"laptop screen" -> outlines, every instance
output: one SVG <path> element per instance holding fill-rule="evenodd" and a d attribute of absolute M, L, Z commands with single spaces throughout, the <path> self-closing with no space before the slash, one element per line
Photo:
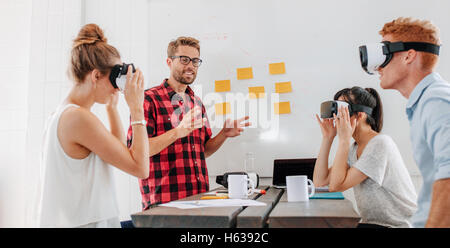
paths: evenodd
<path fill-rule="evenodd" d="M 274 160 L 273 177 L 273 186 L 286 186 L 286 176 L 297 175 L 306 175 L 308 179 L 313 180 L 313 175 L 316 158 L 310 158 L 306 159 L 278 159 Z"/>

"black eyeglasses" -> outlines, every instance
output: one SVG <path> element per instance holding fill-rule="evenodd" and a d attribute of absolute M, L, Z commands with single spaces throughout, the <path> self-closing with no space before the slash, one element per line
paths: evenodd
<path fill-rule="evenodd" d="M 191 58 L 187 56 L 172 56 L 169 58 L 173 59 L 178 58 L 180 59 L 180 63 L 184 65 L 187 65 L 192 61 L 193 66 L 198 67 L 201 65 L 202 61 L 201 59 L 197 58 Z"/>

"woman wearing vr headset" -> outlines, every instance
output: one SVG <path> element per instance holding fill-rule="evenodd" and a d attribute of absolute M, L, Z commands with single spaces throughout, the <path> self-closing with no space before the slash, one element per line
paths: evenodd
<path fill-rule="evenodd" d="M 337 191 L 341 192 L 353 187 L 357 206 L 361 216 L 361 222 L 357 227 L 411 227 L 409 220 L 416 210 L 416 193 L 410 177 L 397 147 L 393 140 L 388 136 L 380 133 L 383 125 L 383 112 L 381 100 L 376 90 L 369 88 L 365 89 L 357 87 L 343 89 L 335 94 L 334 100 L 346 102 L 349 106 L 341 106 L 335 111 L 328 112 L 329 116 L 322 114 L 323 121 L 316 115 L 323 137 L 321 147 L 315 167 L 313 179 L 316 186 L 328 186 L 331 192 Z M 339 136 L 338 147 L 332 166 L 328 167 L 328 158 L 335 135 Z M 355 142 L 351 145 L 351 137 Z"/>
<path fill-rule="evenodd" d="M 66 99 L 52 115 L 47 123 L 42 158 L 41 183 L 39 213 L 38 219 L 41 227 L 120 227 L 118 205 L 116 198 L 112 167 L 113 166 L 127 173 L 140 178 L 148 177 L 149 152 L 147 136 L 144 120 L 143 102 L 144 98 L 144 79 L 142 73 L 138 68 L 133 75 L 131 67 L 129 67 L 123 92 L 130 111 L 134 141 L 129 150 L 125 144 L 126 139 L 117 108 L 118 98 L 118 90 L 115 85 L 110 79 L 111 70 L 121 64 L 120 55 L 116 48 L 108 44 L 102 30 L 96 24 L 88 24 L 81 29 L 73 44 L 69 68 L 70 76 L 74 81 L 74 85 Z M 110 126 L 110 132 L 90 110 L 95 103 L 105 104 Z"/>

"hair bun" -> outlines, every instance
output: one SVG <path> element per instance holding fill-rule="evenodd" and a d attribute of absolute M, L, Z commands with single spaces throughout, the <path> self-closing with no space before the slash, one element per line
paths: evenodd
<path fill-rule="evenodd" d="M 73 48 L 86 44 L 94 44 L 97 42 L 102 42 L 106 43 L 107 41 L 103 31 L 98 25 L 94 24 L 85 24 L 79 32 L 77 37 L 75 39 L 73 44 Z"/>

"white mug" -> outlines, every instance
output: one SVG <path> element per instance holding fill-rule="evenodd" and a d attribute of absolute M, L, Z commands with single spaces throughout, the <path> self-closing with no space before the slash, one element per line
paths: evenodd
<path fill-rule="evenodd" d="M 243 199 L 248 198 L 249 195 L 254 191 L 255 187 L 255 186 L 254 182 L 247 177 L 247 175 L 228 175 L 228 197 L 234 199 Z M 248 187 L 248 182 L 250 182 L 251 187 L 249 190 Z"/>
<path fill-rule="evenodd" d="M 301 175 L 297 175 L 295 176 L 287 176 L 286 178 L 287 192 L 288 202 L 302 202 L 309 201 L 309 197 L 313 196 L 315 192 L 315 187 L 312 181 L 313 180 L 307 179 L 307 176 Z M 308 182 L 310 182 L 311 186 L 311 194 L 308 194 Z"/>

